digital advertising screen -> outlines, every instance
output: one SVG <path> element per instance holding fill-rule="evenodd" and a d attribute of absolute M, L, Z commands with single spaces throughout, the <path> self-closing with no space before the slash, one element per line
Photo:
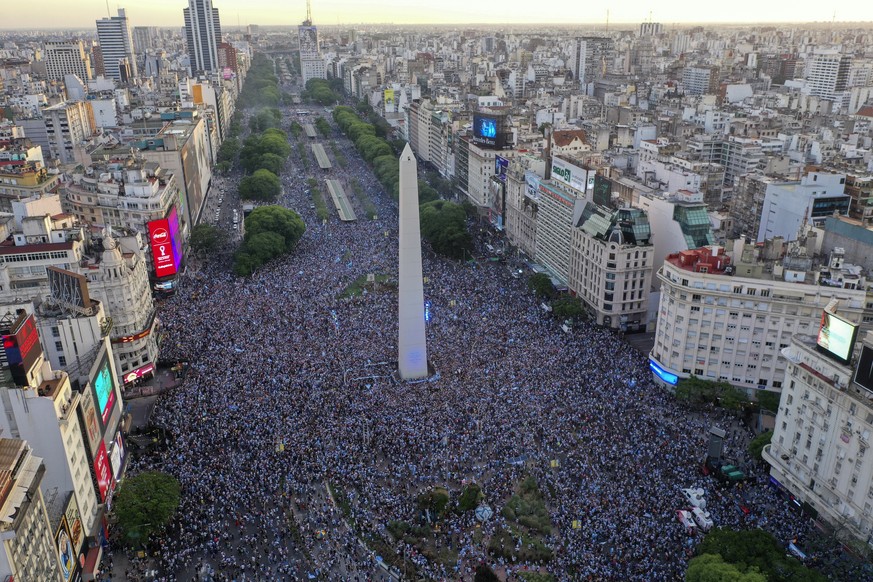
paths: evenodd
<path fill-rule="evenodd" d="M 110 365 L 108 358 L 104 357 L 97 374 L 93 380 L 94 389 L 97 399 L 97 404 L 99 413 L 105 427 L 115 401 L 115 392 L 114 381 Z"/>
<path fill-rule="evenodd" d="M 869 391 L 873 392 L 873 350 L 865 345 L 861 351 L 859 358 L 858 366 L 855 373 L 854 382 Z"/>
<path fill-rule="evenodd" d="M 819 350 L 844 363 L 849 363 L 858 330 L 857 326 L 831 313 L 824 311 L 822 315 L 821 323 L 817 338 L 817 346 Z"/>
<path fill-rule="evenodd" d="M 149 236 L 153 259 L 155 275 L 158 278 L 166 277 L 174 275 L 178 272 L 178 266 L 175 259 L 175 253 L 170 232 L 169 219 L 159 219 L 148 223 Z"/>
<path fill-rule="evenodd" d="M 177 267 L 181 265 L 182 251 L 181 237 L 179 235 L 179 227 L 178 214 L 174 205 L 171 210 L 167 218 L 168 222 L 170 238 L 172 246 L 174 260 Z"/>
<path fill-rule="evenodd" d="M 599 174 L 594 174 L 593 201 L 597 204 L 603 206 L 609 206 L 611 202 L 612 188 L 612 184 L 611 180 Z"/>
<path fill-rule="evenodd" d="M 36 329 L 33 316 L 29 314 L 15 333 L 3 336 L 3 345 L 9 365 L 21 365 L 26 370 L 30 368 L 36 360 L 42 351 L 39 342 L 39 336 Z"/>
<path fill-rule="evenodd" d="M 482 145 L 497 147 L 501 145 L 501 137 L 498 130 L 498 119 L 493 116 L 488 116 L 479 114 L 475 114 L 473 118 L 473 142 Z"/>
<path fill-rule="evenodd" d="M 94 469 L 100 495 L 100 502 L 105 502 L 107 495 L 110 489 L 112 476 L 108 456 L 106 450 L 105 443 L 101 442 L 95 457 L 94 464 Z"/>
<path fill-rule="evenodd" d="M 73 574 L 76 566 L 76 554 L 71 539 L 65 515 L 61 520 L 58 530 L 55 536 L 55 541 L 59 560 L 61 567 L 61 574 L 64 582 L 68 581 Z"/>
<path fill-rule="evenodd" d="M 506 174 L 509 164 L 509 160 L 500 156 L 495 156 L 495 169 L 494 173 L 500 180 L 505 182 L 506 178 Z"/>

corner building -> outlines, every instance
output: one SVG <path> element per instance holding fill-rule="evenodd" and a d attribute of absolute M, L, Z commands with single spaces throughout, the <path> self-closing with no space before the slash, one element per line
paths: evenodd
<path fill-rule="evenodd" d="M 853 323 L 869 327 L 866 307 L 869 301 L 864 280 L 843 279 L 842 270 L 830 265 L 814 271 L 811 259 L 789 256 L 780 261 L 767 261 L 755 255 L 756 246 L 737 243 L 734 254 L 736 262 L 719 246 L 710 246 L 669 255 L 657 273 L 661 288 L 655 344 L 650 354 L 650 366 L 657 382 L 674 385 L 678 379 L 694 375 L 705 379 L 726 381 L 741 389 L 781 390 L 787 362 L 779 355 L 796 333 L 817 335 L 823 309 L 833 300 L 837 300 L 839 316 Z M 835 277 L 823 279 L 823 273 Z"/>

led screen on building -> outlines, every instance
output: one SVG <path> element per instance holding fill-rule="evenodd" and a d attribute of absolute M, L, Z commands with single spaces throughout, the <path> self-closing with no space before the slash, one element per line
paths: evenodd
<path fill-rule="evenodd" d="M 161 278 L 175 275 L 178 271 L 178 265 L 175 259 L 175 253 L 168 219 L 159 219 L 148 223 L 149 234 L 155 273 L 156 278 Z"/>
<path fill-rule="evenodd" d="M 172 245 L 174 260 L 177 268 L 182 264 L 182 240 L 179 234 L 179 227 L 178 214 L 174 205 L 171 210 L 168 216 L 168 221 L 170 237 Z"/>
<path fill-rule="evenodd" d="M 865 345 L 862 348 L 854 378 L 854 382 L 858 384 L 867 390 L 873 392 L 873 349 Z"/>
<path fill-rule="evenodd" d="M 112 475 L 106 450 L 105 443 L 101 442 L 94 460 L 94 469 L 99 491 L 101 503 L 106 501 L 106 498 L 111 486 Z"/>
<path fill-rule="evenodd" d="M 842 362 L 846 363 L 850 361 L 858 329 L 857 326 L 831 313 L 824 311 L 822 315 L 821 323 L 817 339 L 817 345 L 819 350 Z"/>
<path fill-rule="evenodd" d="M 105 427 L 115 401 L 115 392 L 114 381 L 109 360 L 105 356 L 93 381 L 94 390 L 97 398 L 97 402 L 99 413 L 102 418 L 104 428 Z"/>
<path fill-rule="evenodd" d="M 503 143 L 503 136 L 500 129 L 500 124 L 497 117 L 475 114 L 473 118 L 473 136 L 472 141 L 477 144 L 497 148 L 502 147 Z"/>

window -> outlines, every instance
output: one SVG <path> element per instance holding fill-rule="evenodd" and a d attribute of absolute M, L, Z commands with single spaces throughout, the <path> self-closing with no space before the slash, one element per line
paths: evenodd
<path fill-rule="evenodd" d="M 59 352 L 63 352 L 63 345 L 61 341 L 56 341 L 55 344 L 55 349 Z"/>
<path fill-rule="evenodd" d="M 59 364 L 61 367 L 65 367 L 67 365 L 66 362 L 66 358 L 63 356 L 59 356 Z"/>

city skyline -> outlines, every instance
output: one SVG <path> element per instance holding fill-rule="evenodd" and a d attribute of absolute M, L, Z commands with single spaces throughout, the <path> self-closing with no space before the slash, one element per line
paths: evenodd
<path fill-rule="evenodd" d="M 757 3 L 750 0 L 739 0 L 728 5 L 713 5 L 685 0 L 651 9 L 651 4 L 640 1 L 603 3 L 594 11 L 583 5 L 570 6 L 560 0 L 532 3 L 520 0 L 469 2 L 462 0 L 445 0 L 435 11 L 422 11 L 419 0 L 391 0 L 380 4 L 379 8 L 352 0 L 318 0 L 312 4 L 313 23 L 322 25 L 353 24 L 554 24 L 606 25 L 608 9 L 610 25 L 627 25 L 651 20 L 666 25 L 704 23 L 716 24 L 798 22 L 858 22 L 873 21 L 873 5 L 847 7 L 843 11 L 830 5 L 807 3 L 790 5 Z M 108 17 L 105 0 L 89 0 L 73 4 L 60 0 L 46 0 L 39 11 L 28 10 L 24 5 L 15 5 L 3 29 L 41 28 L 45 29 L 93 27 L 95 19 Z M 250 0 L 241 4 L 230 0 L 220 0 L 216 5 L 226 16 L 228 28 L 233 24 L 296 25 L 305 20 L 306 0 L 287 3 L 276 0 Z M 182 27 L 181 9 L 187 3 L 183 0 L 130 0 L 108 4 L 109 10 L 126 9 L 133 26 Z"/>

